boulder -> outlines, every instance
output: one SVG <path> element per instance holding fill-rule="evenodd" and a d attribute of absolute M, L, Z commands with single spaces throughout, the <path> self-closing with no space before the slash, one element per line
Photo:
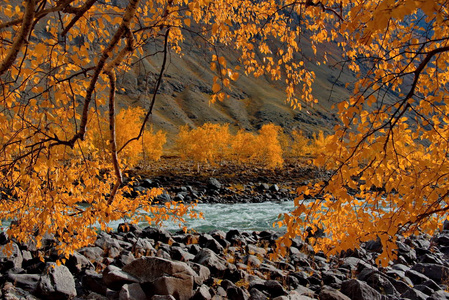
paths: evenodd
<path fill-rule="evenodd" d="M 409 290 L 402 294 L 402 298 L 418 300 L 425 300 L 429 297 L 427 295 L 420 291 L 416 289 L 409 289 Z"/>
<path fill-rule="evenodd" d="M 19 274 L 9 273 L 7 276 L 8 280 L 14 283 L 15 285 L 24 289 L 31 292 L 35 291 L 38 285 L 40 279 L 40 275 L 36 274 Z"/>
<path fill-rule="evenodd" d="M 165 229 L 159 228 L 157 228 L 149 226 L 149 227 L 144 228 L 142 233 L 142 237 L 144 237 L 155 240 L 155 241 L 159 241 L 163 243 L 168 243 L 171 238 L 171 236 L 170 232 Z"/>
<path fill-rule="evenodd" d="M 362 281 L 355 279 L 351 279 L 343 282 L 341 288 L 341 292 L 347 296 L 352 299 L 363 300 L 381 300 L 382 298 L 381 294 L 375 290 L 366 283 Z"/>
<path fill-rule="evenodd" d="M 67 299 L 75 297 L 77 294 L 75 286 L 75 281 L 72 275 L 67 267 L 63 265 L 59 265 L 59 266 L 54 263 L 47 263 L 46 269 L 41 276 L 37 289 L 39 294 L 45 299 Z"/>
<path fill-rule="evenodd" d="M 193 261 L 204 266 L 208 268 L 213 276 L 218 277 L 222 276 L 228 268 L 228 263 L 223 259 L 217 256 L 212 250 L 208 249 L 202 249 L 195 257 Z M 232 265 L 234 268 L 235 270 L 235 266 Z"/>
<path fill-rule="evenodd" d="M 328 287 L 324 287 L 319 294 L 319 299 L 322 300 L 351 300 L 350 298 L 339 291 L 335 289 Z"/>
<path fill-rule="evenodd" d="M 103 281 L 107 287 L 113 290 L 120 290 L 124 284 L 136 283 L 140 281 L 139 280 L 128 273 L 123 271 L 119 268 L 115 266 L 111 265 L 109 265 L 103 272 Z"/>
<path fill-rule="evenodd" d="M 191 299 L 192 300 L 208 300 L 212 299 L 212 296 L 209 290 L 209 287 L 202 285 L 196 291 L 194 295 Z"/>
<path fill-rule="evenodd" d="M 19 247 L 16 243 L 10 243 L 12 244 L 8 244 L 0 246 L 0 271 L 4 272 L 8 269 L 15 268 L 20 268 L 22 267 L 23 259 L 22 253 Z"/>
<path fill-rule="evenodd" d="M 86 269 L 94 269 L 94 267 L 92 263 L 83 255 L 78 252 L 75 251 L 69 258 L 67 261 L 66 265 L 72 273 L 77 274 Z"/>
<path fill-rule="evenodd" d="M 206 267 L 200 264 L 192 262 L 187 262 L 188 266 L 189 266 L 194 270 L 196 274 L 194 277 L 194 281 L 197 286 L 199 286 L 203 284 L 206 280 L 208 280 L 211 274 L 209 269 Z"/>
<path fill-rule="evenodd" d="M 3 287 L 2 290 L 2 294 L 3 298 L 1 299 L 10 300 L 17 300 L 21 299 L 28 300 L 40 300 L 34 296 L 29 292 L 22 289 L 16 286 L 14 286 L 14 284 L 10 282 L 6 282 Z"/>
<path fill-rule="evenodd" d="M 131 283 L 133 284 L 125 284 L 121 289 L 119 295 L 119 300 L 145 300 L 147 299 L 146 295 L 140 285 L 141 284 L 135 283 Z"/>
<path fill-rule="evenodd" d="M 213 190 L 218 190 L 222 188 L 222 185 L 217 179 L 213 178 L 209 178 L 208 182 L 207 183 L 207 188 Z"/>
<path fill-rule="evenodd" d="M 448 267 L 441 265 L 434 264 L 428 263 L 418 263 L 412 267 L 412 270 L 419 272 L 424 275 L 433 280 L 437 283 L 441 283 L 449 278 L 449 267 Z"/>
<path fill-rule="evenodd" d="M 158 295 L 171 295 L 180 300 L 186 300 L 193 296 L 193 289 L 194 277 L 196 274 L 188 265 L 182 262 L 176 262 L 161 258 L 155 257 L 142 257 L 123 267 L 123 271 L 138 279 L 142 286 L 147 296 Z"/>

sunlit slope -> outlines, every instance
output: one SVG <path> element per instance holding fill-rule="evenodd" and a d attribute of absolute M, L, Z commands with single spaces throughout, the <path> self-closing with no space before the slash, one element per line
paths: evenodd
<path fill-rule="evenodd" d="M 283 127 L 286 132 L 296 129 L 302 129 L 307 135 L 320 130 L 331 131 L 337 120 L 331 108 L 332 104 L 337 100 L 348 97 L 350 93 L 344 86 L 344 82 L 351 82 L 355 79 L 352 74 L 344 73 L 340 74 L 340 65 L 336 64 L 341 60 L 337 49 L 330 49 L 329 64 L 317 66 L 312 60 L 307 67 L 314 72 L 317 77 L 314 84 L 316 97 L 320 102 L 312 106 L 303 106 L 303 110 L 295 110 L 285 101 L 286 97 L 281 82 L 272 82 L 269 78 L 262 76 L 258 78 L 248 77 L 241 72 L 238 80 L 232 84 L 232 90 L 228 90 L 230 97 L 222 102 L 210 103 L 214 73 L 210 69 L 210 63 L 211 55 L 191 41 L 186 41 L 186 46 L 189 50 L 182 57 L 173 53 L 169 55 L 161 87 L 157 95 L 153 115 L 151 121 L 155 128 L 167 131 L 171 135 L 177 133 L 179 126 L 186 124 L 193 127 L 207 122 L 220 123 L 230 123 L 232 128 L 238 129 L 255 130 L 259 129 L 261 125 L 272 122 Z M 149 107 L 156 82 L 162 62 L 162 53 L 154 56 L 150 56 L 135 65 L 134 69 L 129 73 L 119 76 L 119 95 L 122 105 L 140 105 L 144 107 Z M 238 58 L 235 53 L 228 51 L 221 51 L 220 55 L 225 56 L 228 62 L 232 65 L 238 64 Z M 313 57 L 311 51 L 306 43 L 304 53 Z M 156 52 L 158 48 L 147 49 L 149 53 Z"/>

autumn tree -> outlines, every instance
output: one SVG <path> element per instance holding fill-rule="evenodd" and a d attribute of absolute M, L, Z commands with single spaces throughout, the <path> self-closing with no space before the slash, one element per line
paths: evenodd
<path fill-rule="evenodd" d="M 116 75 L 128 71 L 132 65 L 145 57 L 145 44 L 157 45 L 163 57 L 152 95 L 148 95 L 147 111 L 138 135 L 129 139 L 139 139 L 151 114 L 163 76 L 168 52 L 182 54 L 183 34 L 194 34 L 203 40 L 211 52 L 211 67 L 216 73 L 212 86 L 212 101 L 225 99 L 232 82 L 242 75 L 267 76 L 284 84 L 287 98 L 295 108 L 316 103 L 312 91 L 315 74 L 307 68 L 309 62 L 326 63 L 327 53 L 318 51 L 333 43 L 342 49 L 341 70 L 344 66 L 359 76 L 357 82 L 348 84 L 354 95 L 349 99 L 344 99 L 336 106 L 341 122 L 317 163 L 333 173 L 321 183 L 301 189 L 295 210 L 284 218 L 288 231 L 282 243 L 287 244 L 290 237 L 303 234 L 305 226 L 322 226 L 330 238 L 315 245 L 329 254 L 379 236 L 384 245 L 383 257 L 390 255 L 397 233 L 434 232 L 447 213 L 448 169 L 447 157 L 448 119 L 448 53 L 447 2 L 440 0 L 295 1 L 285 0 L 252 1 L 248 0 L 131 0 L 123 2 L 106 0 L 7 0 L 0 8 L 0 183 L 2 187 L 0 218 L 16 220 L 8 232 L 19 241 L 26 241 L 32 232 L 39 239 L 46 231 L 55 233 L 60 242 L 60 250 L 67 253 L 87 243 L 96 232 L 85 224 L 102 223 L 133 214 L 154 193 L 132 201 L 124 197 L 123 179 L 115 118 Z M 84 155 L 89 121 L 100 111 L 108 111 L 109 159 L 107 165 L 94 155 Z M 220 51 L 220 47 L 231 47 L 238 52 L 241 69 L 232 67 Z M 311 59 L 302 50 L 309 43 L 318 56 Z M 317 195 L 316 201 L 303 201 L 302 196 Z M 85 201 L 91 205 L 83 211 L 76 205 Z"/>

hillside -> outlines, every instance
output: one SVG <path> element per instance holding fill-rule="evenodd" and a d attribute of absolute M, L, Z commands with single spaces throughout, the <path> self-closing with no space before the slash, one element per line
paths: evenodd
<path fill-rule="evenodd" d="M 349 91 L 344 88 L 344 83 L 354 81 L 355 77 L 350 74 L 340 73 L 340 69 L 333 65 L 342 59 L 335 45 L 329 45 L 329 64 L 318 66 L 313 62 L 309 62 L 307 67 L 315 72 L 317 78 L 314 84 L 315 96 L 320 101 L 317 105 L 305 107 L 301 110 L 295 110 L 287 103 L 282 84 L 274 82 L 263 76 L 258 78 L 248 77 L 241 74 L 238 80 L 232 83 L 231 97 L 222 102 L 212 104 L 209 100 L 212 93 L 213 73 L 209 67 L 211 54 L 195 42 L 193 38 L 187 38 L 183 45 L 185 50 L 183 57 L 171 52 L 168 62 L 162 85 L 157 96 L 154 112 L 151 122 L 155 129 L 162 129 L 168 133 L 169 145 L 173 134 L 177 133 L 179 126 L 187 124 L 193 128 L 206 122 L 221 123 L 230 123 L 232 128 L 238 129 L 242 128 L 251 131 L 259 129 L 262 124 L 272 122 L 283 127 L 286 132 L 299 128 L 309 135 L 320 130 L 330 132 L 338 120 L 330 107 L 338 100 L 349 96 Z M 162 53 L 154 56 L 149 56 L 137 64 L 132 71 L 119 77 L 119 99 L 123 105 L 139 105 L 148 108 L 162 60 Z M 233 64 L 237 64 L 238 58 L 236 53 L 225 49 L 220 49 L 223 56 Z M 304 54 L 313 57 L 309 44 L 306 40 L 303 49 Z M 153 53 L 161 49 L 156 46 L 146 48 L 147 53 Z"/>

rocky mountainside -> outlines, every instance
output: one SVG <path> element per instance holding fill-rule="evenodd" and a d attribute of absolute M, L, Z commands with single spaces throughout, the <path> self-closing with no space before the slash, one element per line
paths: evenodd
<path fill-rule="evenodd" d="M 350 92 L 344 87 L 344 83 L 356 80 L 353 74 L 344 73 L 340 74 L 340 69 L 336 63 L 341 61 L 341 55 L 336 46 L 331 44 L 328 49 L 318 49 L 318 51 L 329 50 L 332 54 L 328 56 L 329 62 L 325 65 L 318 66 L 312 60 L 307 67 L 315 73 L 317 78 L 314 84 L 315 96 L 320 102 L 313 106 L 308 106 L 300 110 L 294 110 L 286 101 L 286 97 L 281 83 L 275 82 L 264 76 L 257 78 L 245 76 L 241 71 L 240 77 L 237 81 L 232 83 L 231 97 L 222 102 L 216 103 L 210 103 L 214 73 L 210 69 L 211 54 L 193 37 L 187 37 L 184 43 L 182 57 L 174 53 L 170 54 L 162 85 L 158 93 L 153 116 L 151 121 L 155 128 L 165 130 L 170 135 L 177 133 L 179 126 L 187 124 L 193 128 L 206 122 L 219 123 L 230 123 L 232 128 L 238 129 L 242 128 L 250 131 L 259 129 L 261 125 L 272 122 L 283 127 L 286 132 L 296 129 L 301 129 L 307 134 L 321 130 L 329 132 L 336 123 L 337 119 L 331 108 L 336 101 L 348 97 Z M 143 107 L 149 107 L 152 95 L 162 62 L 162 53 L 147 57 L 134 65 L 133 70 L 119 77 L 119 98 L 123 106 L 132 105 L 139 105 Z M 219 55 L 225 56 L 228 62 L 234 65 L 238 63 L 238 57 L 237 53 L 227 49 L 220 49 Z M 162 49 L 155 43 L 145 49 L 148 54 L 157 52 Z M 305 40 L 303 53 L 310 57 L 315 57 Z"/>

